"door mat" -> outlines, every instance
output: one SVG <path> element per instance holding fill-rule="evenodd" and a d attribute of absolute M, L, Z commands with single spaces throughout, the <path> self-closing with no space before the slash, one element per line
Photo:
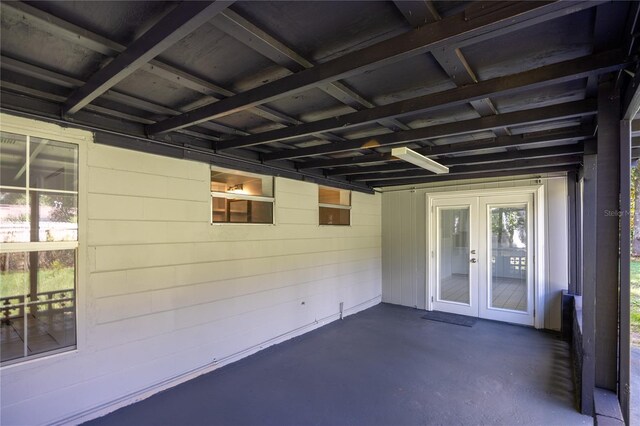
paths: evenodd
<path fill-rule="evenodd" d="M 455 314 L 435 311 L 430 311 L 421 317 L 424 319 L 441 322 L 458 325 L 462 326 L 471 327 L 477 322 L 477 318 Z"/>

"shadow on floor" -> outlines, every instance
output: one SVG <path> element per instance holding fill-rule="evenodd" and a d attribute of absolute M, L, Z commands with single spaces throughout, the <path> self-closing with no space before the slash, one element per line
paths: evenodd
<path fill-rule="evenodd" d="M 590 417 L 580 415 L 573 406 L 573 389 L 568 345 L 555 335 L 525 327 L 481 320 L 471 328 L 421 319 L 423 311 L 386 304 L 381 304 L 202 376 L 89 423 L 93 425 L 317 425 L 514 424 L 550 425 L 593 424 Z"/>

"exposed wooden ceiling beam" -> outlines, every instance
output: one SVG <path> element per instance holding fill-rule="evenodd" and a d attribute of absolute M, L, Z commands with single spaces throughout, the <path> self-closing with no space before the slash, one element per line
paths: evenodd
<path fill-rule="evenodd" d="M 438 175 L 434 175 L 425 177 L 411 178 L 400 180 L 376 181 L 373 187 L 380 188 L 395 186 L 409 186 L 458 180 L 486 179 L 486 178 L 519 176 L 526 175 L 541 175 L 553 173 L 558 173 L 576 171 L 580 168 L 577 164 L 543 167 L 514 170 L 507 170 L 489 171 L 459 175 L 450 174 Z"/>
<path fill-rule="evenodd" d="M 228 9 L 214 18 L 212 22 L 217 28 L 286 69 L 294 73 L 303 69 L 312 68 L 314 64 L 292 49 L 236 12 Z M 323 91 L 337 100 L 357 110 L 376 107 L 373 103 L 366 99 L 342 82 L 334 82 L 318 87 Z M 380 121 L 380 124 L 392 130 L 406 130 L 410 128 L 396 119 L 385 119 Z M 330 134 L 325 136 L 321 139 L 336 140 L 343 139 Z"/>
<path fill-rule="evenodd" d="M 620 51 L 616 50 L 549 65 L 512 75 L 492 79 L 469 85 L 405 100 L 365 110 L 287 128 L 274 130 L 223 142 L 217 145 L 217 149 L 225 149 L 249 146 L 270 142 L 286 140 L 325 131 L 347 128 L 372 122 L 384 117 L 396 117 L 417 112 L 431 111 L 465 103 L 492 95 L 512 94 L 552 84 L 575 80 L 593 74 L 599 74 L 622 68 L 625 60 Z"/>
<path fill-rule="evenodd" d="M 20 18 L 25 25 L 37 28 L 41 28 L 57 38 L 68 41 L 86 48 L 92 51 L 100 53 L 106 56 L 111 56 L 123 51 L 125 47 L 111 40 L 66 21 L 21 1 L 14 1 L 10 2 L 2 2 L 0 5 L 3 15 L 8 16 L 13 15 Z"/>
<path fill-rule="evenodd" d="M 63 96 L 54 94 L 48 91 L 44 91 L 6 81 L 7 80 L 0 80 L 0 88 L 9 90 L 29 97 L 48 100 L 56 102 L 60 104 L 67 98 Z M 91 104 L 89 104 L 83 109 L 103 115 L 114 117 L 131 122 L 136 123 L 147 124 L 153 121 L 143 117 L 113 109 Z M 211 141 L 219 141 L 220 137 L 216 135 L 206 134 L 193 129 L 182 129 L 176 132 L 192 136 L 199 139 Z M 123 94 L 117 94 L 132 104 L 136 102 L 146 102 Z M 104 97 L 110 99 L 115 99 L 112 94 Z M 213 125 L 215 123 L 206 123 Z"/>
<path fill-rule="evenodd" d="M 577 127 L 577 128 L 562 129 L 551 131 L 543 131 L 517 135 L 503 136 L 478 140 L 472 140 L 450 144 L 427 147 L 414 150 L 424 155 L 434 156 L 497 148 L 509 148 L 525 146 L 532 143 L 551 142 L 577 141 L 593 137 L 594 129 Z M 346 167 L 390 161 L 400 161 L 388 153 L 373 153 L 343 158 L 339 158 L 311 160 L 296 163 L 299 169 Z"/>
<path fill-rule="evenodd" d="M 573 12 L 596 5 L 591 2 L 574 3 L 556 2 L 531 2 L 524 1 L 504 4 L 499 8 L 492 7 L 491 12 L 470 16 L 465 12 L 381 42 L 278 80 L 260 86 L 219 102 L 199 108 L 181 116 L 168 119 L 149 126 L 147 130 L 149 134 L 162 133 L 193 125 L 203 121 L 225 116 L 328 82 L 337 80 L 351 76 L 432 50 L 443 45 L 508 27 L 512 30 L 529 25 L 527 21 L 544 16 L 547 20 L 565 14 L 568 8 Z"/>
<path fill-rule="evenodd" d="M 239 14 L 231 10 L 227 10 L 214 18 L 212 22 L 217 28 L 259 53 L 293 73 L 314 67 L 316 65 L 295 51 L 291 48 Z M 377 106 L 342 82 L 337 81 L 321 85 L 319 89 L 341 102 L 358 110 Z M 410 128 L 396 119 L 383 119 L 380 124 L 393 130 L 399 129 L 406 130 Z"/>
<path fill-rule="evenodd" d="M 415 28 L 419 27 L 441 20 L 441 16 L 435 7 L 432 1 L 428 0 L 410 1 L 394 0 L 394 3 L 398 9 L 409 23 Z"/>
<path fill-rule="evenodd" d="M 57 37 L 109 57 L 115 56 L 125 50 L 125 46 L 52 15 L 25 3 L 17 1 L 0 3 L 2 13 L 10 13 L 19 15 L 19 19 L 26 24 L 43 29 Z M 218 101 L 223 97 L 234 96 L 234 92 L 208 81 L 203 80 L 177 68 L 154 59 L 143 65 L 141 69 L 166 80 L 204 95 L 205 96 L 195 103 L 199 105 L 212 103 Z M 247 111 L 267 120 L 283 125 L 292 125 L 301 124 L 301 121 L 266 106 L 262 105 Z M 330 141 L 334 138 L 325 138 Z"/>
<path fill-rule="evenodd" d="M 65 88 L 75 89 L 86 84 L 81 80 L 52 71 L 5 56 L 0 56 L 0 67 L 24 75 Z M 179 115 L 184 111 L 175 110 L 158 104 L 112 90 L 108 90 L 100 98 L 136 108 L 143 111 L 170 116 Z M 212 122 L 204 122 L 199 125 L 199 127 L 220 133 L 230 135 L 248 135 L 249 133 L 227 126 Z M 221 140 L 221 138 L 210 135 L 215 140 Z"/>
<path fill-rule="evenodd" d="M 464 174 L 483 172 L 487 172 L 503 170 L 518 170 L 542 167 L 579 164 L 582 162 L 582 155 L 564 155 L 550 158 L 527 159 L 486 164 L 478 164 L 454 166 L 450 168 L 449 174 L 463 178 Z M 402 179 L 421 177 L 429 177 L 434 176 L 434 173 L 421 169 L 408 171 L 381 173 L 375 173 L 355 175 L 351 177 L 351 181 L 356 181 L 365 182 L 372 186 L 376 185 L 375 181 L 391 181 L 395 179 L 404 180 Z"/>
<path fill-rule="evenodd" d="M 263 161 L 297 158 L 308 156 L 323 155 L 341 152 L 376 148 L 382 146 L 394 145 L 454 135 L 490 130 L 499 127 L 530 124 L 596 114 L 597 106 L 595 100 L 585 100 L 539 108 L 514 112 L 462 121 L 453 122 L 406 131 L 384 134 L 371 137 L 360 138 L 339 143 L 321 145 L 305 148 L 282 150 L 262 155 Z"/>
<path fill-rule="evenodd" d="M 444 47 L 432 50 L 431 53 L 435 60 L 456 85 L 460 86 L 477 83 L 478 79 L 475 73 L 459 48 L 455 46 L 444 46 Z M 431 0 L 413 1 L 403 1 L 397 0 L 393 2 L 401 12 L 407 21 L 415 28 L 422 26 L 426 24 L 438 21 L 442 19 L 436 8 Z M 480 100 L 471 101 L 472 107 L 477 111 L 480 116 L 494 115 L 498 113 L 497 109 L 493 103 L 488 97 Z M 498 136 L 511 134 L 507 128 L 498 128 L 492 131 Z"/>
<path fill-rule="evenodd" d="M 63 96 L 46 91 L 44 91 L 21 85 L 3 80 L 0 80 L 0 86 L 3 90 L 7 89 L 27 96 L 62 103 L 66 98 Z M 110 109 L 95 105 L 87 105 L 87 110 L 133 122 L 136 123 L 146 124 L 152 121 L 152 120 L 147 119 L 123 112 Z"/>
<path fill-rule="evenodd" d="M 553 157 L 562 155 L 577 154 L 583 154 L 584 150 L 584 144 L 580 142 L 566 145 L 557 146 L 496 153 L 444 158 L 436 161 L 448 167 L 460 165 L 490 163 L 495 163 L 515 160 L 541 158 Z M 373 173 L 384 173 L 405 170 L 419 170 L 420 167 L 404 161 L 395 161 L 391 163 L 379 166 L 338 168 L 324 171 L 325 176 L 343 176 Z"/>
<path fill-rule="evenodd" d="M 201 26 L 230 5 L 232 1 L 222 1 L 202 2 L 181 2 L 173 10 L 127 47 L 125 51 L 120 54 L 90 77 L 84 85 L 71 93 L 63 106 L 63 115 L 74 114 L 109 89 L 133 73 L 152 59 Z"/>

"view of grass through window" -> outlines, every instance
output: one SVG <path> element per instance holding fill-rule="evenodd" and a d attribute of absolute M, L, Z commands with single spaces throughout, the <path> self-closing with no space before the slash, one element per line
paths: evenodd
<path fill-rule="evenodd" d="M 39 285 L 39 291 L 44 293 L 49 292 L 67 290 L 73 290 L 74 274 L 74 267 L 60 267 L 52 270 L 39 271 L 38 277 Z M 5 298 L 20 295 L 24 293 L 25 286 L 28 285 L 28 277 L 24 276 L 29 274 L 18 272 L 11 272 L 2 275 L 2 285 L 0 288 L 0 298 Z"/>
<path fill-rule="evenodd" d="M 632 180 L 631 189 L 631 215 L 632 243 L 631 245 L 632 253 L 630 281 L 631 305 L 630 325 L 631 331 L 631 342 L 632 346 L 640 347 L 640 210 L 635 208 L 640 206 L 640 162 L 636 161 L 632 166 L 631 175 Z"/>
<path fill-rule="evenodd" d="M 631 335 L 632 345 L 640 347 L 640 258 L 633 258 L 631 265 Z"/>

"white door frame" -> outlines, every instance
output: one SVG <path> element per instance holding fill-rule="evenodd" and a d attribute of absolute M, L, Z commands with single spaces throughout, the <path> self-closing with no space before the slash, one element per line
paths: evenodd
<path fill-rule="evenodd" d="M 427 279 L 425 295 L 426 295 L 425 305 L 429 311 L 433 310 L 432 297 L 435 293 L 436 278 L 435 273 L 435 250 L 437 246 L 436 236 L 437 232 L 433 229 L 433 200 L 440 199 L 470 197 L 496 196 L 514 194 L 533 194 L 533 209 L 534 216 L 533 220 L 535 241 L 534 242 L 534 328 L 539 329 L 544 329 L 546 286 L 545 253 L 545 233 L 546 225 L 544 184 L 520 187 L 438 192 L 426 193 L 426 233 L 425 237 L 427 250 L 426 275 Z"/>

